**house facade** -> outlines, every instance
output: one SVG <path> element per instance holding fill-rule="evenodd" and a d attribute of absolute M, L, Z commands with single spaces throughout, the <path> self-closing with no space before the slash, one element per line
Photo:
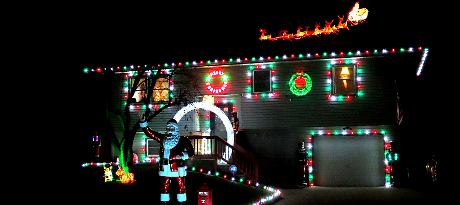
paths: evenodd
<path fill-rule="evenodd" d="M 179 121 L 182 136 L 202 136 L 194 145 L 199 155 L 211 152 L 213 142 L 206 139 L 206 136 L 217 136 L 232 146 L 240 147 L 255 156 L 259 165 L 258 170 L 259 179 L 272 182 L 287 181 L 296 181 L 300 175 L 305 183 L 311 186 L 391 186 L 394 182 L 393 165 L 399 157 L 393 148 L 400 137 L 396 125 L 398 116 L 397 91 L 395 84 L 395 76 L 402 70 L 409 70 L 419 76 L 429 49 L 421 47 L 357 50 L 352 51 L 316 52 L 263 57 L 237 58 L 182 62 L 158 65 L 133 65 L 98 68 L 86 68 L 85 72 L 103 73 L 108 72 L 116 74 L 113 84 L 115 96 L 112 101 L 113 112 L 109 113 L 114 135 L 120 139 L 123 134 L 121 117 L 116 114 L 124 110 L 128 100 L 131 102 L 129 108 L 132 123 L 136 122 L 147 107 L 153 110 L 158 110 L 177 96 L 181 92 L 187 92 L 190 101 L 188 105 L 173 106 L 164 110 L 149 123 L 153 130 L 164 131 L 167 120 L 174 118 Z M 158 143 L 147 139 L 140 129 L 133 142 L 133 149 L 140 160 L 155 160 L 159 147 Z M 138 68 L 149 70 L 141 80 L 132 100 L 128 99 Z M 156 82 L 149 82 L 147 78 L 155 72 L 164 72 Z M 151 99 L 146 99 L 147 89 L 154 89 Z M 175 70 L 186 71 L 181 74 L 171 74 Z M 118 156 L 115 150 L 113 156 Z"/>

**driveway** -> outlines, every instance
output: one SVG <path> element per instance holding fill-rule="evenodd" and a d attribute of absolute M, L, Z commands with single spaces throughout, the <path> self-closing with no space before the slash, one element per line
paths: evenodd
<path fill-rule="evenodd" d="M 423 192 L 405 188 L 366 187 L 305 187 L 307 188 L 291 189 L 282 189 L 282 199 L 275 203 L 275 205 L 291 205 L 304 204 L 308 205 L 327 204 L 352 204 L 357 205 L 364 204 L 368 205 L 381 204 L 389 205 L 394 204 L 433 204 L 434 194 L 431 192 Z M 437 200 L 436 204 L 440 204 L 440 200 Z"/>

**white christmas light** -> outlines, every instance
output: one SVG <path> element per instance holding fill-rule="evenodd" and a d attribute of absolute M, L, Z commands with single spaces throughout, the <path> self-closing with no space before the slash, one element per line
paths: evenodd
<path fill-rule="evenodd" d="M 423 55 L 416 74 L 418 76 L 420 76 L 421 73 L 424 65 L 425 63 L 426 58 L 428 54 L 428 50 L 429 52 L 428 48 L 425 48 L 424 53 Z"/>
<path fill-rule="evenodd" d="M 231 122 L 225 113 L 219 108 L 211 104 L 210 104 L 203 102 L 194 102 L 181 109 L 177 112 L 173 118 L 174 119 L 178 122 L 180 122 L 181 118 L 190 111 L 198 109 L 202 109 L 215 113 L 222 121 L 226 130 L 227 136 L 227 143 L 228 143 L 233 146 L 234 144 L 234 135 L 233 128 Z M 228 155 L 231 156 L 231 150 L 227 150 L 230 154 Z"/>

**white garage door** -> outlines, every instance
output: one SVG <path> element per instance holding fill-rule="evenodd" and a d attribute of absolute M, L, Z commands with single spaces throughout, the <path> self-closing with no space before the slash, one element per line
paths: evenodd
<path fill-rule="evenodd" d="M 384 141 L 382 135 L 358 136 L 334 136 L 322 135 L 320 136 L 315 136 L 313 140 L 313 165 L 315 169 L 316 177 L 316 184 L 319 186 L 383 186 L 385 183 L 384 160 Z"/>

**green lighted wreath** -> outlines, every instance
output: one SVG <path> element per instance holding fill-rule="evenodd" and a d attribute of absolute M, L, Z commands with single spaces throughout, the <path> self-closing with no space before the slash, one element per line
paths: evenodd
<path fill-rule="evenodd" d="M 312 81 L 309 75 L 305 73 L 301 72 L 292 75 L 289 82 L 290 90 L 292 93 L 298 96 L 302 96 L 305 95 L 310 92 L 310 91 L 312 87 Z"/>

